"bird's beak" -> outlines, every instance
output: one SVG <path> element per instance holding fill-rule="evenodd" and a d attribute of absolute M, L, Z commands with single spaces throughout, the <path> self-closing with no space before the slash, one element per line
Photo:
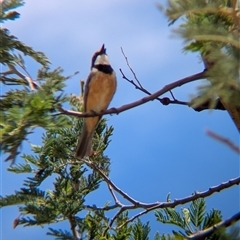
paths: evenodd
<path fill-rule="evenodd" d="M 100 54 L 106 54 L 106 49 L 104 45 L 105 44 L 103 44 L 100 51 Z"/>

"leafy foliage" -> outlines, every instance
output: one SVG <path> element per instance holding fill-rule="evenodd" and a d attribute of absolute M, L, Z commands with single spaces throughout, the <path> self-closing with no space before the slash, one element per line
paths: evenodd
<path fill-rule="evenodd" d="M 148 233 L 149 235 L 150 229 L 149 222 L 145 223 L 147 224 L 142 224 L 140 220 L 138 220 L 133 227 L 132 236 L 131 235 L 130 240 L 149 240 Z"/>
<path fill-rule="evenodd" d="M 1 47 L 0 48 L 0 62 L 4 65 L 8 64 L 13 65 L 14 65 L 19 61 L 18 57 L 14 54 L 12 52 L 16 50 L 21 52 L 25 55 L 27 55 L 31 57 L 39 63 L 46 68 L 48 67 L 49 61 L 45 55 L 45 54 L 41 52 L 35 51 L 30 47 L 20 41 L 14 36 L 10 34 L 9 30 L 1 27 L 0 30 Z M 11 10 L 24 5 L 24 1 L 20 0 L 6 0 L 1 2 L 0 21 L 1 23 L 8 20 L 15 20 L 20 17 L 19 13 L 15 11 L 11 11 Z"/>
<path fill-rule="evenodd" d="M 10 160 L 14 161 L 17 154 L 19 153 L 18 150 L 22 143 L 35 127 L 42 127 L 46 129 L 50 129 L 54 127 L 61 127 L 65 126 L 69 123 L 69 119 L 64 116 L 58 116 L 54 115 L 60 105 L 66 101 L 67 97 L 63 95 L 64 82 L 66 77 L 61 76 L 62 69 L 55 69 L 57 70 L 49 71 L 43 70 L 39 71 L 39 78 L 44 77 L 41 87 L 34 91 L 30 91 L 27 89 L 17 90 L 11 90 L 6 93 L 0 101 L 0 104 L 2 112 L 0 119 L 0 129 L 2 138 L 0 143 L 3 151 L 10 154 L 9 155 L 6 160 Z"/>
<path fill-rule="evenodd" d="M 215 100 L 219 98 L 224 106 L 231 116 L 240 131 L 240 99 L 239 78 L 240 64 L 239 60 L 240 54 L 240 45 L 239 41 L 240 35 L 239 12 L 239 1 L 217 0 L 212 0 L 208 1 L 202 0 L 194 0 L 180 1 L 168 0 L 169 6 L 166 12 L 171 25 L 180 17 L 184 17 L 182 22 L 176 32 L 186 41 L 185 51 L 199 52 L 207 71 L 207 78 L 209 82 L 207 82 L 199 88 L 198 97 L 193 99 L 192 106 L 196 107 L 206 102 L 210 102 L 210 107 L 214 107 L 217 102 Z"/>
<path fill-rule="evenodd" d="M 162 223 L 172 224 L 182 229 L 185 232 L 179 231 L 173 231 L 173 235 L 178 239 L 184 239 L 198 231 L 206 229 L 213 226 L 213 225 L 218 223 L 222 220 L 222 216 L 220 210 L 211 210 L 210 213 L 206 213 L 206 205 L 204 199 L 200 198 L 200 199 L 195 200 L 190 204 L 189 208 L 183 208 L 181 214 L 174 209 L 167 208 L 165 209 L 160 209 L 155 212 L 156 220 Z M 219 231 L 213 234 L 207 239 L 211 239 L 218 240 L 225 233 L 224 229 L 221 231 Z"/>

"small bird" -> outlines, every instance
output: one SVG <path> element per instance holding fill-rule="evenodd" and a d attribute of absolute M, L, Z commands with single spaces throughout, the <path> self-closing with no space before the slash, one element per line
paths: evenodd
<path fill-rule="evenodd" d="M 116 90 L 117 82 L 115 73 L 110 64 L 106 53 L 106 49 L 103 44 L 100 50 L 95 53 L 92 58 L 91 71 L 86 82 L 83 100 L 84 100 L 84 112 L 94 112 L 99 113 L 102 111 L 106 110 L 110 103 Z M 92 151 L 92 141 L 95 129 L 97 125 L 101 118 L 101 116 L 97 116 L 95 117 L 89 117 L 84 119 L 84 122 L 82 132 L 79 138 L 76 153 L 76 157 L 82 158 L 86 156 L 90 156 Z"/>

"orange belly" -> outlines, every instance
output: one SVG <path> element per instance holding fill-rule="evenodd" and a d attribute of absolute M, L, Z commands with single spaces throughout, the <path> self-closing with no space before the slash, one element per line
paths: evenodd
<path fill-rule="evenodd" d="M 85 98 L 85 112 L 91 112 L 89 111 L 100 112 L 106 110 L 110 103 L 116 90 L 116 78 L 114 72 L 112 75 L 103 73 L 101 72 L 96 73 L 98 74 L 93 74 L 91 80 L 88 84 L 88 89 L 86 93 L 87 95 Z M 99 116 L 95 117 L 85 118 L 85 123 L 89 131 L 93 129 L 97 124 L 100 118 Z"/>

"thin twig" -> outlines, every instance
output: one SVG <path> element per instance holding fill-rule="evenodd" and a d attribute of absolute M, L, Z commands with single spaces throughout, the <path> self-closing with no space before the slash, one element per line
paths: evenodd
<path fill-rule="evenodd" d="M 119 229 L 131 222 L 132 222 L 136 219 L 143 215 L 144 215 L 153 210 L 152 208 L 148 208 L 144 210 L 133 216 L 132 218 L 128 219 L 128 220 L 118 227 L 118 229 Z"/>
<path fill-rule="evenodd" d="M 114 222 L 117 218 L 124 210 L 123 206 L 121 209 L 120 207 L 120 209 L 111 220 L 109 224 L 106 228 L 103 233 L 103 236 L 105 236 L 107 232 L 112 226 Z"/>
<path fill-rule="evenodd" d="M 147 95 L 151 95 L 151 94 L 148 90 L 144 88 L 138 79 L 135 72 L 134 71 L 130 65 L 128 59 L 123 50 L 123 48 L 121 48 L 122 53 L 126 61 L 126 63 L 132 73 L 134 77 L 135 81 L 128 78 L 126 76 L 123 72 L 122 69 L 119 69 L 122 75 L 122 78 L 129 82 L 130 83 L 135 86 L 135 88 L 147 94 Z M 175 104 L 186 105 L 190 105 L 187 102 L 179 101 L 175 98 L 171 90 L 170 89 L 170 93 L 173 99 L 174 100 L 170 100 L 168 97 L 166 102 L 166 98 L 161 99 L 160 97 L 156 97 L 155 99 L 159 101 L 164 105 L 167 105 L 171 103 Z M 136 81 L 137 83 L 134 82 Z"/>
<path fill-rule="evenodd" d="M 127 194 L 124 192 L 119 188 L 106 176 L 104 172 L 100 169 L 93 163 L 89 161 L 84 160 L 84 162 L 88 165 L 93 169 L 99 173 L 109 186 L 110 186 L 124 198 L 133 204 L 139 203 L 137 201 L 132 198 Z"/>
<path fill-rule="evenodd" d="M 169 91 L 173 99 L 176 100 L 172 92 L 172 90 Z"/>
<path fill-rule="evenodd" d="M 5 72 L 3 75 L 15 74 L 25 81 L 26 85 L 28 85 L 29 86 L 31 90 L 34 90 L 40 87 L 34 82 L 30 76 L 27 76 L 22 73 L 15 68 L 15 66 L 8 64 L 8 66 L 10 70 L 10 71 Z"/>
<path fill-rule="evenodd" d="M 209 136 L 221 142 L 231 148 L 231 149 L 239 154 L 240 154 L 240 147 L 239 147 L 233 143 L 233 142 L 228 139 L 217 134 L 210 130 L 208 130 L 207 129 L 206 134 Z"/>
<path fill-rule="evenodd" d="M 183 105 L 187 105 L 188 107 L 189 103 L 187 102 L 180 101 L 174 98 L 173 99 L 175 100 L 172 100 L 167 97 L 162 98 L 158 97 L 154 99 L 157 100 L 163 104 L 163 105 L 176 104 Z M 151 95 L 151 93 L 147 90 L 146 89 L 139 86 L 132 80 L 131 80 L 125 76 L 125 75 L 121 69 L 119 69 L 122 75 L 123 80 L 124 79 L 130 83 L 134 86 L 135 86 L 135 88 L 147 94 L 147 95 Z M 171 91 L 170 92 L 172 95 Z"/>
<path fill-rule="evenodd" d="M 121 46 L 121 50 L 124 57 L 126 61 L 127 65 L 132 73 L 134 77 L 134 78 L 137 82 L 141 89 L 144 89 L 137 77 L 136 74 L 131 67 L 128 61 L 128 59 L 124 52 L 122 47 Z"/>

